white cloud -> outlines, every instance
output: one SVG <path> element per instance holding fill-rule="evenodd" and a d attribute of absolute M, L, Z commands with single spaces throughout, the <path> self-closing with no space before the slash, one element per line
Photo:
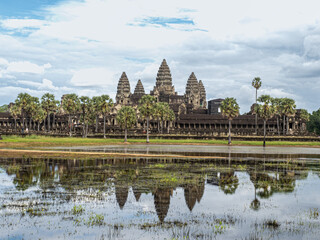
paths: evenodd
<path fill-rule="evenodd" d="M 70 82 L 73 85 L 79 87 L 84 87 L 93 86 L 97 87 L 104 86 L 116 86 L 117 82 L 116 75 L 111 71 L 105 68 L 89 68 L 87 69 L 82 69 L 74 72 Z"/>
<path fill-rule="evenodd" d="M 43 79 L 41 83 L 37 82 L 21 80 L 18 81 L 19 84 L 21 84 L 29 86 L 34 87 L 40 90 L 46 90 L 55 91 L 59 90 L 59 88 L 55 86 L 54 86 L 52 81 L 47 79 Z"/>
<path fill-rule="evenodd" d="M 47 22 L 42 20 L 34 19 L 3 19 L 5 20 L 1 20 L 0 23 L 3 28 L 13 29 L 32 28 L 39 28 L 47 24 Z"/>
<path fill-rule="evenodd" d="M 42 74 L 46 71 L 44 70 L 51 68 L 51 64 L 49 63 L 45 64 L 42 66 L 32 63 L 28 61 L 18 61 L 16 62 L 10 62 L 6 70 L 10 73 L 14 72 L 19 73 L 27 73 Z"/>
<path fill-rule="evenodd" d="M 0 58 L 0 66 L 7 66 L 9 63 L 6 59 L 2 58 Z"/>

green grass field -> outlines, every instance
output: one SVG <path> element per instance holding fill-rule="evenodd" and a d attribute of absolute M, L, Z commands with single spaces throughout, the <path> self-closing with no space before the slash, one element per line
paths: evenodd
<path fill-rule="evenodd" d="M 0 141 L 0 148 L 18 148 L 16 147 L 25 148 L 32 148 L 48 146 L 70 146 L 93 145 L 101 145 L 120 144 L 124 144 L 123 139 L 97 139 L 93 138 L 57 137 L 52 137 L 31 135 L 31 136 L 22 137 L 16 136 L 3 136 L 3 140 Z M 228 142 L 225 140 L 207 140 L 185 139 L 150 139 L 150 144 L 183 144 L 206 145 L 227 145 Z M 306 142 L 284 141 L 271 141 L 266 143 L 268 147 L 269 146 L 301 146 L 320 147 L 320 142 Z M 257 146 L 262 146 L 262 141 L 232 141 L 232 145 Z M 144 143 L 147 141 L 144 139 L 128 139 L 129 144 L 135 144 Z"/>

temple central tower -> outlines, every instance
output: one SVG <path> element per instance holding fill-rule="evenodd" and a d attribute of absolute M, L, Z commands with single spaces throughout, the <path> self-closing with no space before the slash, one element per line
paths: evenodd
<path fill-rule="evenodd" d="M 170 70 L 168 65 L 165 59 L 163 59 L 163 60 L 157 74 L 156 80 L 156 84 L 151 94 L 156 96 L 163 95 L 173 95 L 175 94 L 175 90 L 173 85 L 172 84 L 172 78 Z"/>

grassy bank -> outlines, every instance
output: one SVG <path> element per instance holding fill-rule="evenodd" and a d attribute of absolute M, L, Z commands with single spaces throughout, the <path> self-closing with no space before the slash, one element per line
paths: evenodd
<path fill-rule="evenodd" d="M 41 147 L 71 146 L 86 146 L 120 144 L 125 144 L 122 139 L 105 139 L 83 138 L 55 137 L 38 136 L 33 135 L 24 137 L 14 136 L 4 136 L 0 143 L 0 148 L 10 148 L 35 149 Z M 227 145 L 227 140 L 208 140 L 186 139 L 150 139 L 150 144 L 181 144 L 204 145 Z M 320 147 L 320 142 L 304 142 L 282 141 L 271 141 L 267 142 L 267 146 L 297 146 L 316 147 Z M 232 141 L 232 145 L 247 146 L 262 146 L 262 141 Z M 147 141 L 144 139 L 129 139 L 127 144 L 142 144 Z"/>

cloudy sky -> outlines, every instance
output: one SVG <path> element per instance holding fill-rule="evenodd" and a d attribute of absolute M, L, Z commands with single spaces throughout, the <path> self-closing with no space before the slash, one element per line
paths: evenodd
<path fill-rule="evenodd" d="M 275 97 L 288 97 L 296 99 L 297 108 L 305 108 L 309 111 L 317 110 L 320 106 L 320 0 L 197 0 L 112 0 L 0 0 L 0 105 L 13 101 L 19 92 L 27 92 L 38 97 L 47 92 L 54 93 L 58 99 L 67 92 L 91 96 L 104 94 L 115 95 L 118 80 L 123 70 L 127 73 L 133 90 L 138 79 L 141 79 L 147 92 L 152 90 L 160 63 L 164 57 L 169 65 L 176 90 L 182 95 L 185 91 L 185 84 L 191 72 L 195 72 L 198 79 L 203 81 L 207 91 L 207 99 L 234 97 L 238 100 L 242 113 L 247 112 L 254 100 L 255 92 L 251 84 L 252 79 L 257 76 L 261 77 L 263 83 L 259 94 L 269 94 Z"/>

